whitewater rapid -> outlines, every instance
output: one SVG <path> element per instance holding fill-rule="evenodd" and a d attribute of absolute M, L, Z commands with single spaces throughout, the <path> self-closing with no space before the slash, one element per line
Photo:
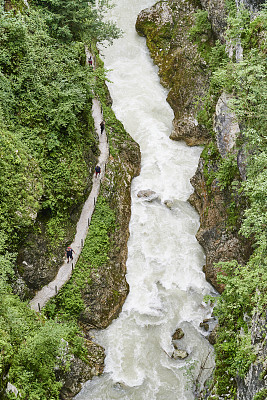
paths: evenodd
<path fill-rule="evenodd" d="M 214 293 L 212 288 L 206 281 L 202 270 L 205 260 L 203 251 L 195 237 L 199 224 L 199 217 L 187 201 L 193 191 L 190 180 L 196 169 L 201 151 L 199 147 L 188 147 L 184 143 L 171 141 L 169 137 L 172 127 L 173 112 L 166 101 L 167 92 L 160 84 L 156 68 L 150 58 L 144 40 L 135 33 L 135 23 L 138 13 L 143 9 L 154 4 L 154 0 L 115 0 L 116 7 L 110 12 L 110 16 L 124 32 L 123 37 L 115 41 L 112 46 L 101 50 L 110 81 L 108 85 L 113 101 L 113 108 L 118 119 L 122 121 L 126 129 L 139 144 L 142 156 L 141 173 L 132 183 L 132 212 L 130 224 L 130 237 L 128 243 L 127 278 L 130 287 L 130 291 L 119 317 L 104 331 L 95 333 L 95 341 L 105 347 L 106 355 L 104 374 L 86 383 L 80 394 L 76 396 L 75 400 L 110 400 L 114 399 L 133 400 L 194 400 L 194 381 L 201 374 L 201 381 L 207 376 L 213 364 L 213 352 L 199 325 L 205 318 L 210 318 L 212 309 L 203 302 L 203 295 Z M 170 357 L 173 351 L 172 334 L 180 326 L 186 334 L 179 342 L 179 346 L 188 352 L 189 356 L 183 360 L 175 360 Z M 158 193 L 158 199 L 152 202 L 148 202 L 137 196 L 138 191 L 150 189 Z M 200 369 L 207 358 L 204 371 Z"/>

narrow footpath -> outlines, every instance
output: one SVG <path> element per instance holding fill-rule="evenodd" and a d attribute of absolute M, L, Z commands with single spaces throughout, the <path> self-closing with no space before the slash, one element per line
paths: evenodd
<path fill-rule="evenodd" d="M 105 129 L 101 135 L 100 124 L 103 118 L 100 101 L 95 98 L 94 97 L 92 107 L 92 113 L 94 120 L 95 128 L 99 138 L 99 146 L 100 154 L 97 165 L 101 166 L 101 174 L 96 178 L 94 175 L 92 189 L 89 196 L 84 205 L 76 229 L 76 234 L 74 240 L 70 246 L 75 252 L 73 260 L 68 263 L 65 261 L 59 269 L 57 275 L 54 280 L 37 292 L 34 298 L 30 302 L 30 307 L 36 311 L 40 311 L 48 301 L 48 300 L 56 295 L 58 290 L 70 279 L 73 270 L 81 252 L 87 234 L 97 198 L 99 193 L 101 180 L 104 176 L 105 172 L 105 166 L 109 156 L 109 148 Z M 88 61 L 90 54 L 86 49 L 87 61 Z"/>

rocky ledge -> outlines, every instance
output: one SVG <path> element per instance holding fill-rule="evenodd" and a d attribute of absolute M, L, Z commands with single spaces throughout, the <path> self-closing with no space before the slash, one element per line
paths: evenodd
<path fill-rule="evenodd" d="M 208 84 L 208 76 L 206 70 L 206 63 L 197 50 L 197 46 L 193 44 L 188 37 L 189 31 L 192 26 L 195 10 L 194 1 L 184 0 L 170 0 L 156 3 L 153 7 L 143 10 L 138 16 L 136 24 L 136 29 L 139 34 L 146 37 L 148 47 L 152 58 L 159 68 L 159 74 L 162 84 L 169 89 L 167 100 L 174 111 L 173 129 L 170 137 L 174 140 L 185 140 L 187 144 L 191 146 L 206 143 L 209 137 L 207 130 L 197 121 L 197 113 L 201 105 L 201 99 L 207 90 Z M 208 40 L 213 41 L 212 36 Z"/>

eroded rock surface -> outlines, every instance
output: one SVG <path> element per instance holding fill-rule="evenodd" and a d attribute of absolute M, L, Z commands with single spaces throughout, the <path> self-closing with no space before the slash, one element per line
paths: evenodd
<path fill-rule="evenodd" d="M 220 153 L 223 158 L 235 147 L 236 141 L 240 133 L 240 130 L 235 113 L 231 109 L 229 106 L 232 96 L 224 92 L 223 92 L 218 101 L 216 107 L 216 111 L 214 125 L 214 130 L 216 133 L 217 146 Z"/>
<path fill-rule="evenodd" d="M 159 2 L 154 6 L 141 12 L 138 17 L 136 24 L 137 33 L 147 37 L 147 44 L 154 62 L 159 66 L 159 74 L 162 84 L 170 90 L 167 99 L 173 110 L 175 115 L 173 123 L 173 129 L 170 138 L 174 140 L 185 140 L 188 145 L 204 144 L 208 139 L 209 135 L 206 129 L 197 122 L 197 112 L 201 105 L 201 101 L 198 102 L 202 97 L 206 91 L 208 83 L 208 77 L 205 71 L 206 63 L 199 54 L 196 46 L 189 40 L 188 35 L 193 22 L 195 7 L 193 1 L 185 0 L 170 0 Z"/>
<path fill-rule="evenodd" d="M 254 351 L 257 355 L 255 361 L 250 365 L 249 370 L 244 379 L 238 377 L 237 380 L 238 387 L 237 394 L 237 400 L 253 400 L 255 395 L 262 392 L 262 397 L 259 399 L 264 399 L 267 394 L 267 327 L 266 323 L 267 319 L 267 315 L 266 311 L 262 313 L 258 312 L 254 315 L 252 320 L 251 339 L 251 343 L 254 347 Z M 265 389 L 265 395 L 263 392 Z"/>
<path fill-rule="evenodd" d="M 141 198 L 147 201 L 152 201 L 158 199 L 159 195 L 155 192 L 152 190 L 148 189 L 146 190 L 142 190 L 137 193 L 137 197 Z"/>
<path fill-rule="evenodd" d="M 245 264 L 251 253 L 251 248 L 250 243 L 238 234 L 240 223 L 237 223 L 235 227 L 230 228 L 227 224 L 228 218 L 228 207 L 232 200 L 228 192 L 221 189 L 216 179 L 208 186 L 206 182 L 204 171 L 205 160 L 201 158 L 196 172 L 191 181 L 194 188 L 194 193 L 190 196 L 189 201 L 196 209 L 200 216 L 200 227 L 196 235 L 197 239 L 205 251 L 206 257 L 206 263 L 203 269 L 207 279 L 220 293 L 225 289 L 223 285 L 218 283 L 217 277 L 218 271 L 213 264 L 222 261 L 236 260 L 241 264 Z M 241 200 L 236 196 L 235 200 L 237 204 Z"/>
<path fill-rule="evenodd" d="M 105 359 L 104 349 L 100 346 L 90 341 L 86 341 L 86 345 L 88 350 L 88 354 L 86 362 L 78 358 L 73 356 L 70 361 L 70 369 L 64 373 L 60 372 L 59 377 L 60 380 L 63 384 L 60 394 L 60 398 L 64 400 L 69 400 L 73 398 L 81 389 L 83 384 L 90 379 L 101 374 L 104 368 L 104 357 Z"/>

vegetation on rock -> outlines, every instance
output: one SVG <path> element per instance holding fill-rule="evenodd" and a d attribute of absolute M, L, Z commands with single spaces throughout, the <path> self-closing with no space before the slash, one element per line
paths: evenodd
<path fill-rule="evenodd" d="M 1 51 L 0 56 L 0 166 L 1 170 L 0 221 L 0 321 L 1 343 L 0 366 L 0 398 L 12 400 L 16 396 L 12 391 L 6 392 L 7 383 L 11 382 L 20 399 L 58 399 L 64 382 L 64 376 L 70 372 L 74 357 L 78 357 L 90 366 L 90 346 L 85 346 L 84 335 L 73 317 L 72 322 L 60 317 L 48 319 L 43 313 L 37 314 L 13 292 L 14 287 L 24 298 L 28 291 L 17 289 L 21 284 L 18 273 L 24 276 L 26 267 L 22 260 L 34 261 L 34 254 L 45 256 L 45 262 L 60 265 L 66 243 L 72 239 L 80 208 L 91 187 L 91 181 L 98 151 L 93 119 L 91 115 L 92 98 L 104 84 L 105 72 L 101 65 L 96 71 L 86 65 L 85 44 L 93 48 L 96 42 L 107 40 L 111 41 L 121 33 L 113 23 L 103 23 L 103 14 L 109 5 L 107 1 L 102 1 L 98 11 L 94 6 L 94 2 L 66 0 L 32 0 L 29 7 L 25 6 L 24 1 L 1 1 L 0 30 Z M 99 218 L 91 227 L 101 232 L 101 250 L 90 247 L 89 256 L 85 248 L 80 261 L 82 272 L 78 268 L 74 279 L 85 281 L 84 259 L 90 258 L 89 263 L 98 263 L 98 255 L 103 262 L 102 248 L 109 243 L 102 229 L 103 225 Z M 97 206 L 114 222 L 114 211 L 102 199 Z M 122 177 L 130 185 L 129 177 L 138 172 L 138 167 L 130 166 Z M 64 303 L 69 304 L 74 298 L 73 309 L 77 303 L 74 292 Z M 128 138 L 134 153 L 138 152 L 137 146 Z M 41 281 L 35 264 L 36 282 Z M 28 282 L 29 288 L 36 283 Z M 105 87 L 102 92 L 107 96 Z"/>
<path fill-rule="evenodd" d="M 235 60 L 234 56 L 226 61 L 225 57 L 220 59 L 220 65 L 216 59 L 217 67 L 212 69 L 210 92 L 210 100 L 215 94 L 215 99 L 223 90 L 233 94 L 231 106 L 237 117 L 241 132 L 234 148 L 225 158 L 217 157 L 214 164 L 213 175 L 210 175 L 212 160 L 206 148 L 202 155 L 209 169 L 206 176 L 206 184 L 212 183 L 216 179 L 221 189 L 233 194 L 237 193 L 246 200 L 241 209 L 237 205 L 233 195 L 233 206 L 228 215 L 228 226 L 236 225 L 237 218 L 240 223 L 240 234 L 253 241 L 253 251 L 249 261 L 244 265 L 239 265 L 236 260 L 217 264 L 220 282 L 226 286 L 216 305 L 214 312 L 219 321 L 219 328 L 215 347 L 216 355 L 215 386 L 213 390 L 213 395 L 236 399 L 238 389 L 236 377 L 244 378 L 252 362 L 264 363 L 264 360 L 257 360 L 257 352 L 251 341 L 251 325 L 256 311 L 264 316 L 267 302 L 266 293 L 267 271 L 266 257 L 267 253 L 266 217 L 267 213 L 266 190 L 266 98 L 267 94 L 266 81 L 266 56 L 264 46 L 266 42 L 266 24 L 267 10 L 265 6 L 254 19 L 250 18 L 248 10 L 242 8 L 238 11 L 233 7 L 228 20 L 227 40 L 234 45 L 241 45 L 243 49 L 243 56 L 241 60 Z M 240 153 L 245 167 L 245 176 L 242 181 L 240 174 Z M 259 387 L 264 387 L 264 376 L 259 381 Z M 213 119 L 213 113 L 209 113 L 209 121 Z M 208 106 L 211 111 L 213 106 Z"/>

